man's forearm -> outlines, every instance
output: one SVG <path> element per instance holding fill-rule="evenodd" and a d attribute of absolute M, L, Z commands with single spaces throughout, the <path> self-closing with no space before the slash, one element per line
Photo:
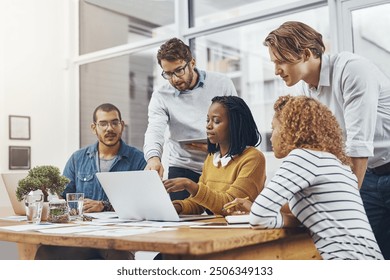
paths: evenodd
<path fill-rule="evenodd" d="M 367 168 L 367 164 L 368 158 L 366 157 L 351 157 L 351 158 L 353 165 L 352 170 L 353 172 L 356 176 L 358 180 L 358 187 L 359 189 L 362 185 Z"/>

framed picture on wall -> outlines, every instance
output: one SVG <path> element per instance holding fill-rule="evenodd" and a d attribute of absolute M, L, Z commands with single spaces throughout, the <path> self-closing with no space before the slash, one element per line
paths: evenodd
<path fill-rule="evenodd" d="M 12 170 L 23 170 L 30 169 L 31 165 L 31 147 L 27 146 L 9 146 L 9 169 Z"/>
<path fill-rule="evenodd" d="M 30 130 L 31 132 L 30 123 L 30 117 L 28 116 L 22 116 L 10 115 L 9 118 L 9 139 L 20 140 L 30 140 Z"/>

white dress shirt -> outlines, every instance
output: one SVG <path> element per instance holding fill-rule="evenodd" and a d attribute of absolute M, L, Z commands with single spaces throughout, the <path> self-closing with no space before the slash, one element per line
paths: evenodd
<path fill-rule="evenodd" d="M 383 73 L 370 61 L 353 53 L 343 52 L 338 54 L 333 55 L 323 54 L 322 59 L 319 84 L 317 89 L 308 87 L 310 86 L 303 82 L 303 91 L 305 95 L 315 98 L 330 108 L 337 119 L 346 137 L 346 151 L 349 156 L 354 157 L 368 157 L 368 167 L 372 168 L 380 166 L 390 161 L 390 79 Z"/>

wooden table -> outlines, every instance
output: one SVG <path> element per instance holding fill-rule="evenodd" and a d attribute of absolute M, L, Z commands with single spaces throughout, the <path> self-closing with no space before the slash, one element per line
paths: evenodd
<path fill-rule="evenodd" d="M 251 259 L 321 259 L 307 231 L 301 228 L 264 230 L 242 229 L 200 229 L 185 227 L 170 231 L 163 231 L 146 234 L 121 237 L 101 237 L 71 234 L 45 234 L 33 231 L 17 232 L 0 229 L 0 240 L 18 243 L 20 259 L 34 259 L 37 250 L 41 244 L 49 245 L 111 249 L 134 251 L 152 251 L 161 252 L 164 259 L 213 259 L 218 260 Z M 19 222 L 0 221 L 0 227 L 11 225 L 24 224 Z"/>

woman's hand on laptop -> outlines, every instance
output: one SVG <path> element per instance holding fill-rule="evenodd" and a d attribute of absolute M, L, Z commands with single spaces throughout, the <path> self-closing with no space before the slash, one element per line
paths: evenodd
<path fill-rule="evenodd" d="M 168 179 L 163 181 L 164 186 L 166 189 L 168 193 L 181 191 L 183 190 L 187 190 L 191 195 L 195 195 L 198 191 L 198 184 L 187 178 L 176 178 L 172 179 Z"/>
<path fill-rule="evenodd" d="M 177 213 L 180 214 L 182 211 L 182 206 L 178 203 L 173 202 L 173 205 Z"/>

